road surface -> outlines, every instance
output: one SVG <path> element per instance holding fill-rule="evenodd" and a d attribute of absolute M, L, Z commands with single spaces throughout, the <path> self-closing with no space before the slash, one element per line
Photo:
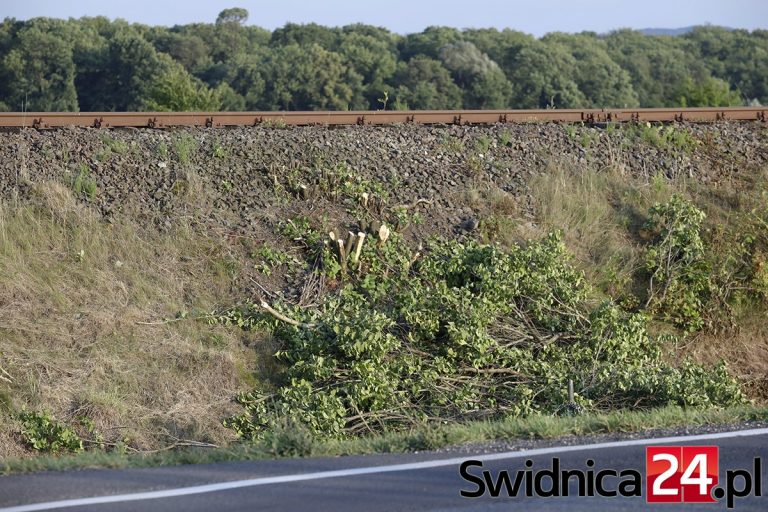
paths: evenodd
<path fill-rule="evenodd" d="M 421 453 L 235 462 L 171 467 L 51 472 L 0 477 L 0 512 L 46 510 L 85 511 L 213 511 L 217 512 L 269 510 L 280 511 L 471 511 L 559 510 L 571 512 L 610 510 L 639 511 L 653 509 L 668 511 L 726 510 L 725 498 L 714 504 L 664 504 L 653 507 L 645 501 L 645 447 L 649 445 L 715 445 L 719 447 L 720 484 L 724 484 L 726 471 L 737 469 L 752 470 L 755 457 L 763 458 L 763 466 L 768 466 L 768 428 L 756 429 L 691 436 L 625 440 L 561 446 L 497 453 Z M 617 470 L 632 469 L 639 471 L 643 479 L 643 497 L 577 497 L 576 480 L 571 480 L 569 496 L 544 498 L 501 495 L 495 498 L 487 493 L 479 498 L 461 497 L 460 491 L 477 491 L 478 485 L 460 477 L 460 464 L 470 459 L 482 462 L 482 468 L 474 467 L 469 472 L 477 477 L 486 469 L 495 478 L 504 469 L 512 475 L 525 468 L 525 461 L 530 459 L 532 471 L 551 468 L 557 456 L 563 469 L 601 470 L 609 468 Z M 768 511 L 768 468 L 761 467 L 762 496 L 752 495 L 735 499 L 735 510 Z M 619 478 L 607 478 L 606 489 L 615 489 Z M 588 458 L 595 462 L 591 469 L 586 466 Z M 738 487 L 743 481 L 736 479 Z"/>

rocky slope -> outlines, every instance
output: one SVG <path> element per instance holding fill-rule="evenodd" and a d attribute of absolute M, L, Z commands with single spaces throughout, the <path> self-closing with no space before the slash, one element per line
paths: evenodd
<path fill-rule="evenodd" d="M 297 200 L 311 210 L 321 206 L 350 207 L 349 196 L 339 203 L 331 190 L 314 193 L 313 188 L 334 188 L 332 179 L 357 181 L 357 189 L 385 190 L 388 205 L 411 205 L 424 198 L 417 208 L 424 220 L 416 230 L 432 233 L 449 233 L 465 221 L 488 214 L 486 205 L 473 199 L 473 192 L 492 189 L 510 194 L 522 213 L 531 210 L 527 187 L 531 176 L 553 167 L 582 168 L 612 168 L 638 176 L 690 177 L 706 181 L 728 180 L 748 166 L 763 164 L 768 158 L 765 126 L 755 123 L 665 127 L 623 126 L 613 129 L 541 124 L 464 127 L 418 126 L 271 129 L 255 127 L 220 130 L 185 130 L 179 131 L 74 129 L 0 134 L 0 196 L 27 195 L 31 183 L 54 179 L 73 186 L 79 176 L 93 181 L 95 191 L 81 196 L 108 218 L 124 214 L 154 221 L 160 228 L 171 218 L 180 216 L 244 232 L 259 232 L 259 224 L 270 223 Z M 187 193 L 192 176 L 199 186 L 195 198 L 198 208 L 191 212 Z M 309 194 L 299 193 L 302 185 L 309 187 Z"/>

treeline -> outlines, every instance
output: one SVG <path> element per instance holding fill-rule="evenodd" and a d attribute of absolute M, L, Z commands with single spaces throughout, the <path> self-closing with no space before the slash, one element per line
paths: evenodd
<path fill-rule="evenodd" d="M 682 36 L 647 36 L 637 31 L 621 30 L 604 35 L 588 32 L 577 34 L 551 33 L 539 39 L 516 30 L 433 28 L 403 36 L 379 27 L 359 24 L 339 28 L 289 24 L 272 32 L 245 24 L 249 13 L 242 8 L 224 10 L 215 22 L 169 27 L 139 25 L 100 17 L 63 20 L 40 17 L 23 22 L 6 18 L 0 26 L 0 111 L 279 110 L 638 107 L 688 106 L 721 106 L 768 103 L 768 32 L 699 27 Z"/>

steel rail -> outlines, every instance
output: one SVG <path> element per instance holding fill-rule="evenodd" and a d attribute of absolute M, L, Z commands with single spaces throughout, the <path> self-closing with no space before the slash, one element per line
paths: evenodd
<path fill-rule="evenodd" d="M 768 117 L 768 107 L 719 107 L 711 108 L 589 109 L 513 110 L 464 110 L 446 111 L 432 110 L 410 111 L 315 111 L 271 112 L 23 112 L 0 113 L 0 127 L 48 129 L 68 126 L 102 128 L 132 127 L 141 128 L 161 128 L 181 126 L 216 127 L 268 125 L 383 125 L 412 123 L 419 124 L 448 124 L 467 125 L 478 124 L 556 122 L 567 123 L 644 122 L 677 122 L 766 121 Z"/>

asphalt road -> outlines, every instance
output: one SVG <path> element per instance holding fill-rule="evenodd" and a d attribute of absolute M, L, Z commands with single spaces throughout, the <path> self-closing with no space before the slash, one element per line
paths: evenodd
<path fill-rule="evenodd" d="M 719 445 L 720 484 L 725 484 L 727 470 L 752 469 L 756 456 L 763 460 L 760 478 L 763 497 L 751 496 L 735 499 L 735 510 L 767 511 L 768 504 L 768 428 L 684 437 L 614 441 L 588 445 L 571 445 L 501 453 L 421 453 L 302 459 L 254 461 L 188 466 L 113 470 L 86 470 L 0 476 L 0 512 L 43 510 L 92 511 L 261 511 L 453 511 L 566 510 L 570 512 L 609 510 L 709 511 L 726 509 L 725 498 L 714 504 L 664 504 L 652 506 L 645 501 L 645 446 L 650 445 Z M 642 476 L 642 497 L 577 497 L 576 480 L 571 480 L 568 497 L 510 497 L 503 490 L 500 497 L 465 498 L 460 495 L 461 490 L 476 491 L 479 485 L 461 478 L 459 469 L 462 462 L 472 459 L 482 461 L 483 466 L 468 469 L 471 475 L 478 476 L 486 469 L 495 480 L 501 470 L 509 471 L 512 477 L 531 459 L 533 472 L 553 467 L 553 457 L 559 457 L 561 469 L 604 470 L 636 469 Z M 607 490 L 616 489 L 619 479 L 605 478 Z M 743 488 L 744 479 L 736 479 L 737 487 Z M 594 467 L 586 467 L 588 458 L 594 460 Z"/>

